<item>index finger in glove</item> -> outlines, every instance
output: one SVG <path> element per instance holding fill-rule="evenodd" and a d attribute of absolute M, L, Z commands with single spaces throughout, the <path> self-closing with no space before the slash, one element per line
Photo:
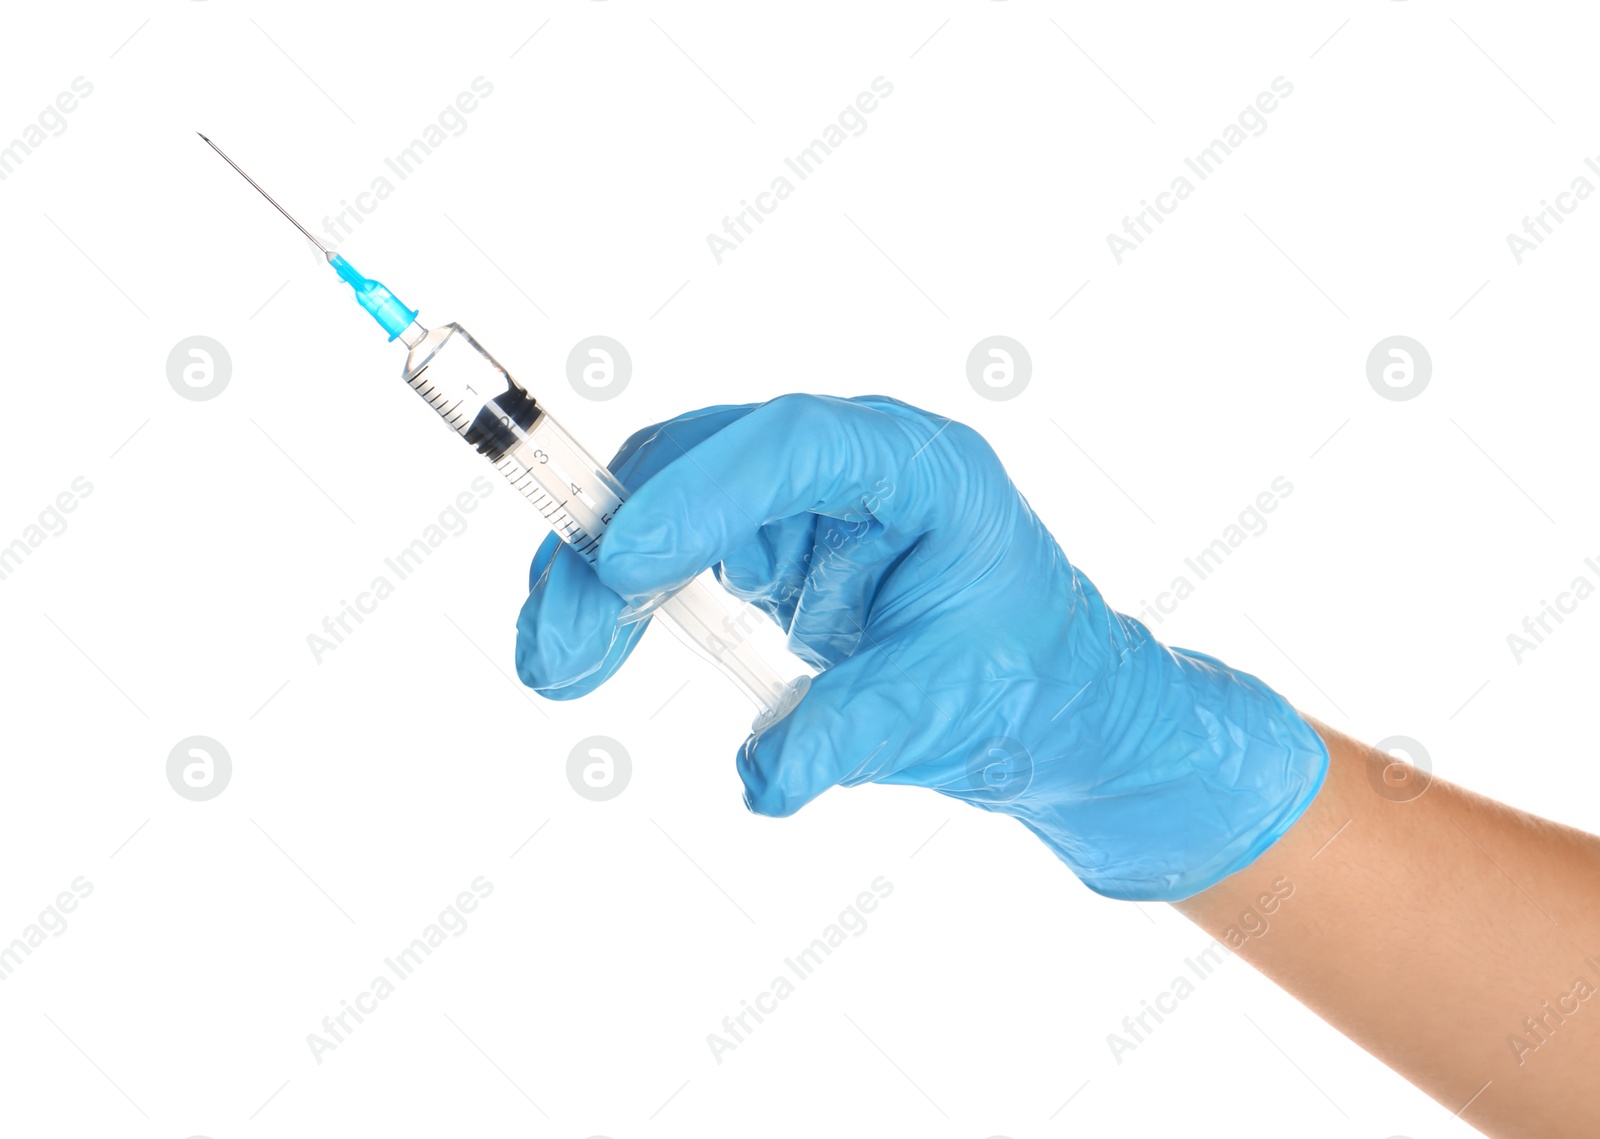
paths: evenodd
<path fill-rule="evenodd" d="M 962 514 L 986 479 L 968 458 L 956 470 L 949 458 L 956 440 L 976 436 L 956 423 L 886 400 L 868 401 L 790 394 L 763 404 L 722 428 L 662 467 L 628 502 L 608 531 L 595 567 L 602 581 L 632 603 L 662 595 L 755 541 L 763 525 L 804 513 L 844 517 L 870 514 L 903 544 L 955 513 Z"/>

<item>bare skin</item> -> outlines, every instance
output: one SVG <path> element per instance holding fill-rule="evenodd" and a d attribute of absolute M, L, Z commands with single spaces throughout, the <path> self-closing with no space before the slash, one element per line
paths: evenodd
<path fill-rule="evenodd" d="M 1251 867 L 1180 903 L 1176 909 L 1231 947 L 1252 966 L 1453 1113 L 1490 1137 L 1592 1137 L 1600 1134 L 1600 838 L 1520 811 L 1426 775 L 1312 720 L 1332 759 L 1325 787 L 1295 826 Z"/>

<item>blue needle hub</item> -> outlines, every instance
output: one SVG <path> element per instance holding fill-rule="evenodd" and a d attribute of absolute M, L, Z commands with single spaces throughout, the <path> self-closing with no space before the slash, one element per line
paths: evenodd
<path fill-rule="evenodd" d="M 410 310 L 381 283 L 363 276 L 340 255 L 328 254 L 329 262 L 343 280 L 351 286 L 359 303 L 388 333 L 391 342 L 415 321 L 418 310 Z"/>

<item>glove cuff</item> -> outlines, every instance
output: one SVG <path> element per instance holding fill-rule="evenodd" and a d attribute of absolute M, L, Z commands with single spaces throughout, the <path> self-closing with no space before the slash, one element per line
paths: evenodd
<path fill-rule="evenodd" d="M 1125 900 L 1177 901 L 1188 897 L 1249 866 L 1291 828 L 1313 801 L 1324 782 L 1330 757 L 1320 736 L 1280 695 L 1258 679 L 1202 653 L 1164 647 L 1134 620 L 1118 619 L 1137 651 L 1125 652 L 1102 687 L 1104 700 L 1093 737 L 1075 739 L 1059 760 L 1094 772 L 1094 781 L 1053 802 L 1019 800 L 1015 810 L 1096 893 Z"/>

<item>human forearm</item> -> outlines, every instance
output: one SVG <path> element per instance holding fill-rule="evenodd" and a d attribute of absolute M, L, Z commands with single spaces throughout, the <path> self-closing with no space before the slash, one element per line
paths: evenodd
<path fill-rule="evenodd" d="M 1472 1125 L 1492 1136 L 1592 1136 L 1600 1133 L 1600 937 L 1600 838 L 1538 818 L 1436 779 L 1416 798 L 1380 795 L 1369 774 L 1392 760 L 1320 724 L 1314 724 L 1329 748 L 1331 763 L 1324 789 L 1292 829 L 1252 866 L 1176 906 L 1214 936 L 1260 922 L 1241 921 L 1280 878 L 1294 885 L 1291 899 L 1278 904 L 1260 936 L 1246 935 L 1237 953 L 1335 1027 Z"/>

